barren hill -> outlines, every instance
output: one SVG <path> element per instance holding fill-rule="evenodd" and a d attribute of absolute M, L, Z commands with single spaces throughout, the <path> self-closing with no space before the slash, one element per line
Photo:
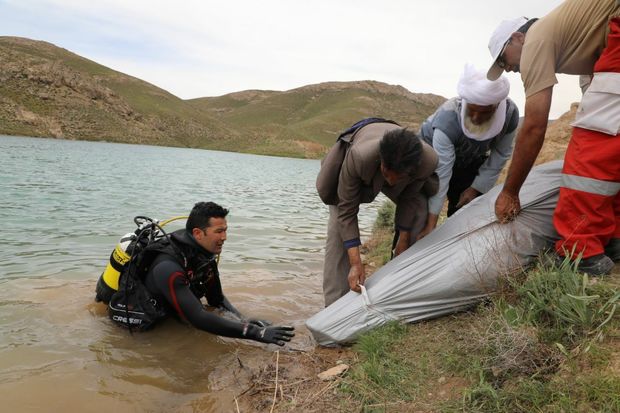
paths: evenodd
<path fill-rule="evenodd" d="M 357 82 L 329 82 L 306 86 L 283 92 L 267 91 L 249 91 L 230 94 L 214 98 L 204 98 L 189 100 L 193 105 L 228 124 L 233 125 L 259 141 L 266 140 L 287 142 L 287 146 L 302 147 L 315 152 L 313 157 L 320 156 L 335 140 L 339 132 L 364 117 L 378 116 L 394 120 L 405 126 L 416 127 L 446 99 L 438 95 L 412 93 L 402 87 L 374 81 L 359 81 Z"/>
<path fill-rule="evenodd" d="M 0 37 L 0 134 L 87 140 L 95 140 L 215 149 L 275 155 L 318 158 L 332 144 L 339 131 L 363 117 L 380 116 L 393 119 L 405 125 L 416 126 L 445 99 L 439 96 L 412 93 L 401 87 L 372 81 L 356 82 L 328 82 L 287 91 L 271 91 L 251 90 L 238 92 L 219 97 L 183 100 L 149 83 L 113 70 L 46 42 L 14 37 Z"/>
<path fill-rule="evenodd" d="M 437 95 L 413 93 L 403 87 L 369 80 L 352 82 L 326 82 L 285 91 L 247 90 L 221 96 L 183 100 L 162 89 L 141 80 L 113 70 L 46 42 L 14 37 L 0 37 L 0 134 L 94 140 L 213 149 L 295 157 L 320 158 L 333 143 L 338 133 L 359 119 L 372 116 L 384 117 L 415 128 L 446 99 Z M 564 116 L 550 126 L 546 143 L 539 161 L 560 156 L 570 129 L 563 117 L 574 117 L 574 113 Z"/>
<path fill-rule="evenodd" d="M 201 147 L 210 146 L 216 137 L 234 137 L 235 133 L 229 130 L 216 119 L 209 119 L 207 115 L 196 110 L 184 101 L 165 91 L 141 80 L 118 72 L 45 42 L 13 37 L 0 37 L 0 133 L 31 136 L 42 136 L 73 139 L 96 140 L 178 146 Z"/>

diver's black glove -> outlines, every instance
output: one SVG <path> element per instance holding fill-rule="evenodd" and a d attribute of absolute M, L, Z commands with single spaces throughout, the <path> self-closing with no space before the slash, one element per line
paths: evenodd
<path fill-rule="evenodd" d="M 289 342 L 294 335 L 294 327 L 290 326 L 276 326 L 258 327 L 257 325 L 248 323 L 244 327 L 244 337 L 265 343 L 276 344 L 282 347 L 287 342 Z"/>
<path fill-rule="evenodd" d="M 250 318 L 246 320 L 248 323 L 253 324 L 259 327 L 267 327 L 272 325 L 271 321 L 258 319 L 252 318 Z"/>

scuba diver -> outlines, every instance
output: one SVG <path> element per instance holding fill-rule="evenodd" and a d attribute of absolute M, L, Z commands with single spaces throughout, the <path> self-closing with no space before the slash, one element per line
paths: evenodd
<path fill-rule="evenodd" d="M 185 228 L 150 242 L 138 252 L 126 254 L 116 248 L 109 262 L 117 269 L 117 279 L 110 281 L 108 267 L 99 279 L 96 300 L 108 304 L 110 316 L 116 323 L 132 329 L 146 330 L 163 318 L 174 314 L 199 329 L 222 336 L 253 340 L 282 346 L 294 336 L 294 328 L 290 326 L 274 326 L 268 321 L 245 317 L 230 302 L 223 293 L 220 281 L 217 260 L 226 239 L 228 210 L 213 202 L 198 202 L 194 206 L 187 220 Z M 237 320 L 233 321 L 206 310 L 201 300 L 204 296 L 209 305 L 231 313 Z M 126 260 L 113 260 L 121 254 Z M 134 243 L 141 238 L 133 236 Z"/>

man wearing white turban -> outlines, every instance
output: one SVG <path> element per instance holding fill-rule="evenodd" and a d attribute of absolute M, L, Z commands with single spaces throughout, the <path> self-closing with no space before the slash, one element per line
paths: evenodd
<path fill-rule="evenodd" d="M 514 102 L 507 97 L 510 89 L 508 80 L 503 76 L 494 81 L 489 81 L 486 76 L 486 72 L 476 70 L 473 66 L 467 64 L 457 86 L 458 96 L 447 101 L 422 124 L 420 132 L 422 139 L 432 145 L 438 155 L 439 160 L 436 172 L 439 178 L 439 192 L 429 199 L 429 212 L 426 225 L 418 237 L 422 238 L 435 228 L 446 197 L 448 198 L 448 217 L 481 194 L 485 193 L 495 185 L 500 172 L 512 153 L 513 142 L 518 124 L 519 112 Z"/>

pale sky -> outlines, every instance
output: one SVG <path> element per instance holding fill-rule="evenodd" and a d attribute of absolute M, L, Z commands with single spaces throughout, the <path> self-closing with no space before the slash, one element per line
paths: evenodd
<path fill-rule="evenodd" d="M 183 99 L 220 95 L 248 89 L 285 90 L 328 81 L 374 80 L 405 87 L 412 92 L 437 94 L 448 98 L 456 95 L 456 84 L 466 61 L 485 71 L 492 62 L 487 46 L 490 34 L 501 20 L 520 16 L 541 17 L 558 5 L 562 0 L 523 0 L 519 1 L 473 0 L 319 0 L 307 1 L 283 0 L 179 0 L 175 1 L 153 0 L 0 0 L 0 35 L 26 37 L 49 42 L 116 70 L 139 78 L 162 88 Z M 570 103 L 581 100 L 577 76 L 558 75 L 550 117 L 554 119 L 569 109 Z M 506 74 L 511 83 L 510 97 L 517 103 L 523 116 L 524 95 L 520 74 Z"/>

